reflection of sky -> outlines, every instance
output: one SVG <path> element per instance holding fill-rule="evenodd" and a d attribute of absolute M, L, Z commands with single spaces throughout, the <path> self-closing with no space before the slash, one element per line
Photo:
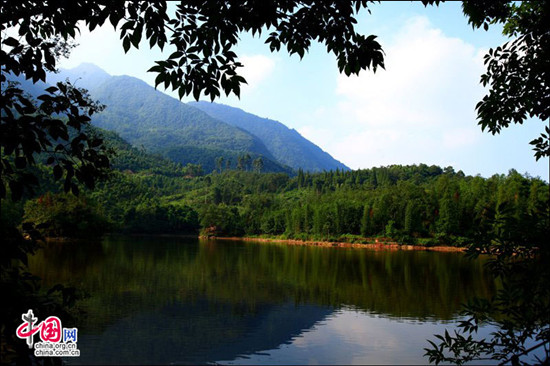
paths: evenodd
<path fill-rule="evenodd" d="M 425 347 L 429 346 L 427 339 L 434 339 L 434 334 L 442 334 L 446 327 L 450 330 L 454 324 L 439 324 L 432 322 L 424 322 L 390 319 L 360 311 L 348 309 L 342 309 L 333 313 L 322 321 L 315 324 L 312 328 L 293 338 L 291 343 L 282 345 L 276 349 L 263 351 L 255 354 L 243 356 L 231 361 L 219 361 L 224 364 L 428 364 L 428 359 L 423 356 Z"/>

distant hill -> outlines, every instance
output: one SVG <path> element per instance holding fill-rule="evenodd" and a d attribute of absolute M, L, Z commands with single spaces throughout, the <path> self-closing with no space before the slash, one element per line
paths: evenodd
<path fill-rule="evenodd" d="M 94 116 L 92 121 L 94 125 L 103 129 L 115 131 L 124 139 L 133 145 L 156 154 L 160 154 L 174 161 L 184 165 L 188 163 L 201 164 L 205 172 L 209 172 L 216 168 L 216 160 L 221 157 L 233 162 L 232 168 L 236 167 L 238 157 L 248 154 L 253 158 L 262 157 L 264 164 L 264 171 L 291 172 L 291 168 L 279 164 L 269 152 L 261 140 L 247 132 L 211 117 L 205 113 L 160 92 L 139 79 L 127 76 L 111 76 L 96 66 L 89 64 L 83 64 L 75 69 L 62 71 L 47 79 L 51 83 L 68 78 L 77 85 L 88 89 L 93 98 L 106 105 L 105 111 Z"/>
<path fill-rule="evenodd" d="M 308 171 L 314 171 L 333 170 L 337 169 L 344 170 L 350 170 L 347 166 L 336 160 L 330 155 L 314 144 L 302 136 L 295 129 L 290 129 L 280 122 L 260 117 L 246 112 L 240 109 L 221 104 L 200 101 L 187 104 L 200 109 L 213 117 L 229 124 L 240 128 L 258 137 L 265 145 L 269 151 L 280 163 L 285 164 L 295 169 L 301 168 Z"/>
<path fill-rule="evenodd" d="M 72 83 L 78 87 L 82 87 L 88 89 L 94 89 L 112 77 L 106 71 L 91 63 L 83 63 L 74 69 L 62 69 L 61 72 L 54 74 L 48 74 L 47 79 L 48 83 L 53 84 L 59 81 L 65 81 L 67 78 Z"/>
<path fill-rule="evenodd" d="M 116 76 L 108 79 L 96 88 L 90 89 L 93 97 L 98 99 L 108 107 L 93 119 L 94 124 L 99 127 L 117 131 L 121 136 L 136 146 L 142 146 L 153 151 L 162 151 L 168 147 L 185 146 L 215 147 L 222 149 L 246 152 L 254 152 L 272 158 L 264 144 L 256 137 L 239 129 L 217 120 L 203 112 L 155 90 L 144 82 L 136 78 L 125 76 Z"/>
<path fill-rule="evenodd" d="M 23 90 L 31 96 L 35 98 L 40 95 L 45 94 L 45 89 L 51 85 L 45 83 L 41 81 L 37 81 L 36 83 L 32 83 L 32 79 L 26 80 L 23 75 L 16 76 L 12 74 L 7 75 L 7 80 L 10 81 L 19 83 L 18 89 L 19 88 Z M 4 86 L 2 83 L 2 89 Z"/>
<path fill-rule="evenodd" d="M 112 76 L 93 64 L 83 64 L 76 68 L 48 75 L 48 85 L 69 79 L 74 85 L 88 89 L 93 98 L 108 106 L 104 111 L 93 116 L 92 124 L 100 128 L 116 132 L 120 137 L 139 149 L 163 156 L 173 161 L 184 165 L 188 163 L 201 164 L 207 173 L 217 168 L 221 157 L 224 167 L 236 168 L 239 158 L 246 156 L 250 157 L 247 169 L 251 169 L 250 161 L 262 157 L 264 171 L 291 173 L 293 169 L 301 169 L 311 171 L 334 170 L 349 170 L 346 166 L 334 159 L 328 154 L 293 130 L 276 121 L 265 119 L 228 106 L 203 102 L 187 104 L 158 91 L 139 79 L 127 76 Z M 20 80 L 24 89 L 28 89 L 35 95 L 41 93 L 46 85 L 34 85 L 28 81 Z"/>

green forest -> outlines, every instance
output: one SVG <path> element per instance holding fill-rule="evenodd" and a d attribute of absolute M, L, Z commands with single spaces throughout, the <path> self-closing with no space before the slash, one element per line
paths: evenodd
<path fill-rule="evenodd" d="M 39 190 L 20 202 L 6 202 L 2 207 L 2 217 L 15 224 L 32 222 L 43 235 L 51 237 L 89 237 L 107 233 L 168 234 L 184 234 L 223 237 L 238 236 L 367 243 L 377 238 L 405 244 L 465 246 L 500 229 L 524 241 L 540 242 L 546 233 L 545 212 L 549 198 L 549 186 L 544 180 L 523 175 L 512 169 L 507 175 L 495 175 L 489 178 L 468 176 L 450 167 L 420 165 L 406 166 L 397 165 L 352 171 L 339 170 L 311 173 L 300 170 L 294 174 L 278 173 L 261 173 L 249 158 L 239 157 L 239 161 L 247 161 L 236 168 L 219 161 L 218 169 L 207 175 L 199 164 L 183 166 L 131 146 L 114 133 L 103 131 L 104 137 L 114 152 L 112 172 L 91 191 L 81 187 L 79 196 L 63 193 L 63 186 L 53 181 L 49 166 L 39 165 L 35 168 L 41 182 Z"/>

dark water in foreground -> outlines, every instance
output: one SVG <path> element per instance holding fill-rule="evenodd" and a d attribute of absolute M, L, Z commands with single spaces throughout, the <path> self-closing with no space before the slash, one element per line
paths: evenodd
<path fill-rule="evenodd" d="M 203 241 L 185 238 L 146 238 L 114 237 L 95 243 L 73 243 L 51 244 L 31 258 L 30 269 L 51 285 L 58 283 L 73 285 L 88 292 L 91 296 L 80 303 L 87 313 L 79 325 L 78 346 L 82 356 L 65 360 L 71 364 L 191 364 L 204 363 L 241 364 L 369 364 L 427 363 L 423 349 L 435 334 L 454 327 L 461 305 L 474 296 L 490 296 L 495 290 L 494 282 L 485 274 L 482 260 L 470 261 L 461 254 L 405 251 L 373 251 L 358 249 L 303 247 L 230 241 Z"/>

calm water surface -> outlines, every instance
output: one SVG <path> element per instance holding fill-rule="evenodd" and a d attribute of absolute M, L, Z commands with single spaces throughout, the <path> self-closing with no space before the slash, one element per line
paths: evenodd
<path fill-rule="evenodd" d="M 470 261 L 461 254 L 405 251 L 372 251 L 360 249 L 301 247 L 249 242 L 202 240 L 183 238 L 148 238 L 112 237 L 99 242 L 51 244 L 30 259 L 30 269 L 48 284 L 64 283 L 84 290 L 91 296 L 80 303 L 86 314 L 79 325 L 78 345 L 82 357 L 66 359 L 69 364 L 203 364 L 425 364 L 424 351 L 433 335 L 455 326 L 462 303 L 475 296 L 490 296 L 495 290 L 495 283 L 485 274 L 482 260 Z"/>

